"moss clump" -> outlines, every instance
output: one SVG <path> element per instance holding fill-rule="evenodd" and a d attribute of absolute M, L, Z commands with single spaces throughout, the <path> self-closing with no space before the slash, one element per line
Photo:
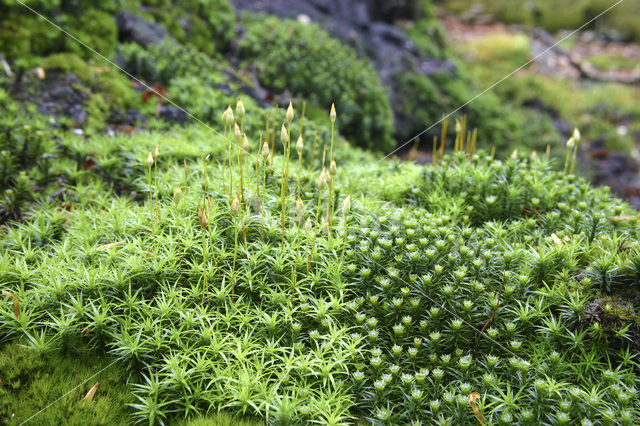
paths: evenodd
<path fill-rule="evenodd" d="M 222 73 L 225 68 L 225 62 L 216 60 L 192 47 L 185 46 L 165 40 L 161 45 L 153 45 L 145 48 L 134 43 L 124 44 L 120 46 L 118 54 L 121 65 L 129 72 L 150 82 L 157 82 L 168 86 L 174 78 L 191 78 L 197 80 L 202 84 L 209 86 L 221 83 L 225 81 Z"/>
<path fill-rule="evenodd" d="M 118 30 L 114 17 L 109 13 L 94 9 L 90 9 L 81 14 L 75 15 L 64 15 L 62 21 L 62 27 L 66 29 L 77 38 L 105 57 L 112 58 L 116 50 L 118 39 Z M 65 36 L 64 41 L 64 50 L 71 53 L 86 59 L 92 59 L 95 55 L 92 51 L 81 45 L 71 38 Z"/>
<path fill-rule="evenodd" d="M 332 38 L 316 24 L 307 25 L 289 20 L 283 21 L 272 17 L 248 16 L 243 22 L 247 30 L 238 43 L 238 53 L 248 68 L 255 70 L 261 83 L 270 89 L 280 92 L 290 90 L 296 96 L 304 97 L 313 105 L 326 109 L 334 102 L 341 113 L 340 131 L 357 145 L 380 151 L 389 150 L 392 146 L 392 116 L 387 92 L 373 67 L 366 61 L 358 58 L 355 51 Z"/>
<path fill-rule="evenodd" d="M 478 128 L 478 143 L 488 149 L 494 145 L 500 153 L 507 154 L 516 148 L 544 150 L 547 144 L 556 144 L 560 137 L 554 128 L 551 118 L 539 112 L 513 109 L 493 93 L 487 93 L 460 111 L 457 115 L 468 114 L 468 128 Z M 406 72 L 396 76 L 398 120 L 402 125 L 397 131 L 403 141 L 423 131 L 427 125 L 438 122 L 444 113 L 462 105 L 477 94 L 469 85 L 468 79 L 463 76 L 456 78 L 447 73 L 438 73 L 430 77 L 418 73 Z M 439 135 L 439 129 L 433 129 L 422 137 L 426 147 L 430 148 L 431 137 Z M 453 144 L 454 127 L 449 126 L 449 144 Z"/>
<path fill-rule="evenodd" d="M 131 83 L 126 76 L 109 67 L 96 67 L 88 64 L 78 56 L 70 53 L 61 53 L 46 57 L 40 65 L 46 70 L 56 70 L 75 74 L 87 87 L 87 92 L 93 96 L 91 111 L 96 112 L 100 109 L 103 113 L 93 116 L 94 123 L 104 123 L 110 110 L 119 109 L 124 109 L 132 107 L 136 101 L 136 96 Z M 96 109 L 98 104 L 104 105 Z M 103 101 L 97 100 L 98 95 Z"/>
<path fill-rule="evenodd" d="M 40 355 L 24 347 L 20 342 L 0 346 L 0 362 L 3 366 L 2 381 L 0 388 L 0 423 L 13 424 L 25 421 L 71 390 L 76 385 L 89 378 L 101 369 L 108 366 L 111 357 L 83 354 L 77 354 L 71 357 L 58 354 Z M 128 404 L 134 402 L 130 390 L 125 384 L 127 380 L 127 371 L 113 366 L 92 379 L 39 414 L 32 420 L 39 424 L 93 424 L 98 425 L 125 424 L 130 422 Z M 82 398 L 97 381 L 100 385 L 92 400 L 87 402 L 81 402 Z"/>
<path fill-rule="evenodd" d="M 156 21 L 165 26 L 174 38 L 179 42 L 193 47 L 210 56 L 218 55 L 228 48 L 229 44 L 235 33 L 235 10 L 228 0 L 196 0 L 180 1 L 162 0 L 158 1 L 142 0 L 141 5 L 146 7 L 146 11 L 154 17 Z"/>
<path fill-rule="evenodd" d="M 5 57 L 11 60 L 15 60 L 23 63 L 26 67 L 31 66 L 38 57 L 47 55 L 60 50 L 63 45 L 63 39 L 60 32 L 41 18 L 30 15 L 20 14 L 12 10 L 0 19 L 0 50 Z"/>

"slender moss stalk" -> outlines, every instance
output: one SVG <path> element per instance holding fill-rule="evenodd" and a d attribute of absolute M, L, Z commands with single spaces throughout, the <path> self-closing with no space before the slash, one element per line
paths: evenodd
<path fill-rule="evenodd" d="M 437 136 L 434 135 L 433 138 L 432 160 L 432 166 L 434 166 L 436 165 L 437 157 Z"/>
<path fill-rule="evenodd" d="M 302 136 L 300 136 L 297 141 L 296 145 L 296 149 L 298 154 L 299 159 L 298 172 L 297 193 L 298 197 L 300 196 L 301 190 L 301 184 L 302 162 L 302 158 L 304 147 Z"/>
<path fill-rule="evenodd" d="M 326 185 L 326 179 L 327 181 L 326 175 L 327 171 L 323 168 L 321 173 L 317 180 L 318 192 L 318 199 L 316 217 L 316 226 L 320 225 L 321 209 L 323 190 Z"/>
<path fill-rule="evenodd" d="M 153 211 L 152 190 L 152 169 L 154 162 L 153 156 L 151 152 L 149 152 L 146 162 L 148 170 L 148 177 L 149 199 L 149 203 L 151 211 L 151 216 L 153 219 L 154 209 Z"/>
<path fill-rule="evenodd" d="M 440 160 L 442 160 L 444 155 L 444 151 L 446 143 L 447 133 L 449 118 L 447 117 L 443 119 L 442 124 L 441 131 L 440 152 Z"/>
<path fill-rule="evenodd" d="M 334 160 L 331 160 L 328 174 L 326 175 L 329 186 L 329 196 L 327 202 L 327 217 L 328 231 L 329 237 L 331 234 L 332 223 L 333 211 L 333 184 L 335 176 L 336 176 L 337 170 L 336 164 Z"/>
<path fill-rule="evenodd" d="M 315 156 L 317 144 L 317 140 L 318 136 L 317 131 L 314 136 L 314 139 L 312 149 L 311 157 L 308 168 L 308 171 L 312 171 L 311 170 Z"/>
<path fill-rule="evenodd" d="M 206 213 L 206 205 L 203 209 L 202 203 L 198 203 L 198 214 L 201 227 L 202 231 L 202 239 L 203 261 L 203 288 L 202 303 L 204 304 L 205 299 L 207 295 L 208 289 L 208 260 L 207 239 L 206 237 L 208 225 L 208 221 Z"/>
<path fill-rule="evenodd" d="M 263 206 L 264 204 L 264 198 L 266 190 L 266 178 L 267 170 L 269 162 L 269 150 L 268 139 L 265 139 L 264 143 L 262 147 L 263 167 L 262 166 L 263 172 Z M 264 218 L 261 218 L 261 240 L 264 241 Z"/>
<path fill-rule="evenodd" d="M 233 177 L 232 162 L 231 145 L 229 145 L 228 148 L 228 160 L 229 180 L 230 184 L 229 191 L 229 199 L 233 199 Z"/>
<path fill-rule="evenodd" d="M 295 295 L 297 279 L 297 267 L 299 260 L 299 256 L 301 243 L 301 239 L 299 235 L 299 232 L 296 233 L 297 237 L 297 243 L 295 259 L 294 264 L 292 271 L 292 288 L 291 301 L 293 302 Z"/>
<path fill-rule="evenodd" d="M 303 124 L 305 116 L 306 110 L 306 100 L 303 104 L 301 116 L 300 121 L 300 137 L 302 137 L 303 133 Z"/>
<path fill-rule="evenodd" d="M 310 264 L 311 258 L 313 251 L 313 243 L 310 244 L 311 236 L 312 232 L 313 233 L 311 220 L 308 216 L 304 226 L 304 227 L 306 235 L 307 245 L 306 251 L 307 253 L 307 276 L 309 275 L 310 271 Z"/>
<path fill-rule="evenodd" d="M 461 140 L 462 126 L 459 120 L 455 118 L 455 132 L 454 153 L 458 152 L 460 148 L 459 148 Z"/>
<path fill-rule="evenodd" d="M 575 142 L 575 146 L 573 151 L 572 162 L 570 170 L 570 174 L 574 174 L 574 171 L 576 163 L 578 149 L 581 137 L 579 130 L 575 128 L 573 133 L 572 138 Z"/>
<path fill-rule="evenodd" d="M 276 127 L 278 112 L 278 105 L 276 104 L 273 121 L 272 127 L 271 138 L 271 156 L 269 164 L 270 168 L 273 164 L 274 157 L 275 153 L 275 139 Z M 273 173 L 273 168 L 272 171 Z"/>
<path fill-rule="evenodd" d="M 344 238 L 342 250 L 341 249 L 340 264 L 343 264 L 344 254 L 347 244 L 348 230 L 348 226 L 347 215 L 350 209 L 351 205 L 351 197 L 352 196 L 348 195 L 343 202 L 342 206 L 342 210 L 344 230 Z"/>
<path fill-rule="evenodd" d="M 234 248 L 232 270 L 232 289 L 231 293 L 234 294 L 234 290 L 236 281 L 236 273 L 235 275 L 236 267 L 237 256 L 238 246 L 238 238 L 237 221 L 234 225 Z M 240 207 L 240 202 L 237 194 L 236 197 L 231 201 L 230 208 L 231 215 L 236 219 L 238 218 Z"/>
<path fill-rule="evenodd" d="M 259 162 L 258 158 L 261 154 L 262 145 L 258 142 L 258 151 L 255 157 L 255 162 L 254 164 L 256 180 L 256 192 L 257 196 L 256 207 L 256 212 L 259 216 L 261 206 L 260 189 L 260 185 L 261 181 L 259 171 Z M 260 133 L 259 138 L 259 142 L 262 141 L 262 133 Z"/>
<path fill-rule="evenodd" d="M 241 206 L 245 206 L 244 195 L 243 170 L 243 143 L 244 135 L 236 122 L 234 125 L 234 132 L 236 140 L 236 150 L 237 160 L 239 172 L 239 186 Z"/>
<path fill-rule="evenodd" d="M 181 202 L 182 192 L 181 185 L 179 185 L 174 189 L 173 196 L 174 202 L 176 209 L 177 214 L 179 215 L 181 211 Z M 177 227 L 177 243 L 179 263 L 179 271 L 182 271 L 182 261 L 181 244 L 180 227 Z"/>
<path fill-rule="evenodd" d="M 281 247 L 284 248 L 285 217 L 285 210 L 286 206 L 285 201 L 287 188 L 287 184 L 288 160 L 288 148 L 290 137 L 289 132 L 288 134 L 284 121 L 281 130 L 281 141 L 283 145 L 284 155 L 284 159 L 282 169 L 281 192 Z"/>
<path fill-rule="evenodd" d="M 473 131 L 472 138 L 472 153 L 470 154 L 474 155 L 476 153 L 477 145 L 477 129 L 476 127 Z"/>
<path fill-rule="evenodd" d="M 572 136 L 567 140 L 566 147 L 567 147 L 563 174 L 564 177 L 566 175 L 568 170 L 569 170 L 569 166 L 572 155 L 572 153 L 576 144 L 575 145 L 575 141 Z"/>
<path fill-rule="evenodd" d="M 295 295 L 295 291 L 297 279 L 297 268 L 299 261 L 299 256 L 301 241 L 299 230 L 300 223 L 304 217 L 305 212 L 305 208 L 304 204 L 298 195 L 296 202 L 296 217 L 297 215 L 296 232 L 297 244 L 294 265 L 292 269 L 292 291 L 291 300 L 293 301 Z"/>
<path fill-rule="evenodd" d="M 159 144 L 156 144 L 154 155 L 154 183 L 155 195 L 156 205 L 158 201 L 157 180 L 158 171 L 157 173 L 157 166 L 159 155 Z"/>

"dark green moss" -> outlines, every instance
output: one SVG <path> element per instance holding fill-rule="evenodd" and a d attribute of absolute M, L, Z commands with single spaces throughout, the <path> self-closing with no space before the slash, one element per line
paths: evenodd
<path fill-rule="evenodd" d="M 386 88 L 382 84 L 376 70 L 365 60 L 359 59 L 355 51 L 332 38 L 316 24 L 308 25 L 288 20 L 284 21 L 270 17 L 252 16 L 245 18 L 246 32 L 239 42 L 239 54 L 248 68 L 255 70 L 260 82 L 267 87 L 277 92 L 291 91 L 294 96 L 304 97 L 311 104 L 328 111 L 334 101 L 336 106 L 340 132 L 358 145 L 376 150 L 387 150 L 393 146 L 392 133 L 392 115 Z"/>
<path fill-rule="evenodd" d="M 205 1 L 197 0 L 178 1 L 164 0 L 156 1 L 142 0 L 142 5 L 149 7 L 148 11 L 160 24 L 164 25 L 178 42 L 189 45 L 208 55 L 213 56 L 220 53 L 226 49 L 234 36 L 235 19 L 235 10 L 228 0 L 209 0 Z"/>
<path fill-rule="evenodd" d="M 60 32 L 38 17 L 16 13 L 10 11 L 0 19 L 0 51 L 7 58 L 14 60 L 27 60 L 34 56 L 43 56 L 57 51 L 61 49 L 63 44 L 63 40 Z"/>
<path fill-rule="evenodd" d="M 117 26 L 113 17 L 111 14 L 97 10 L 90 10 L 81 14 L 75 15 L 66 15 L 62 17 L 62 26 L 68 29 L 70 33 L 97 52 L 110 59 L 116 51 L 118 32 Z M 92 51 L 83 46 L 73 39 L 65 36 L 63 49 L 86 59 L 92 59 L 96 56 Z"/>
<path fill-rule="evenodd" d="M 538 112 L 514 109 L 492 93 L 486 93 L 458 112 L 456 116 L 468 115 L 468 129 L 478 128 L 478 144 L 486 148 L 495 145 L 499 152 L 508 155 L 515 148 L 527 147 L 531 149 L 544 150 L 547 144 L 558 140 L 558 136 L 549 117 Z M 401 140 L 407 140 L 442 118 L 443 114 L 454 110 L 472 99 L 480 90 L 475 92 L 465 76 L 453 76 L 447 73 L 438 73 L 429 77 L 410 71 L 396 76 L 398 102 L 395 109 L 399 112 L 400 127 L 396 130 Z M 437 126 L 421 138 L 427 149 L 431 148 L 431 136 L 438 135 L 441 129 Z M 455 134 L 455 126 L 449 126 L 449 135 Z M 448 140 L 453 145 L 453 135 Z"/>

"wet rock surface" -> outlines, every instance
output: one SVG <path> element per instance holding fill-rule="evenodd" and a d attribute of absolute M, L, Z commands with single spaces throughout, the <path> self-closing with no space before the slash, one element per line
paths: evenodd
<path fill-rule="evenodd" d="M 119 37 L 120 41 L 130 42 L 129 41 L 138 43 L 143 46 L 148 46 L 152 44 L 157 44 L 162 42 L 166 39 L 172 39 L 167 30 L 161 25 L 147 20 L 141 16 L 128 11 L 120 11 L 116 16 L 116 23 L 118 27 Z"/>
<path fill-rule="evenodd" d="M 44 79 L 39 79 L 32 73 L 26 73 L 16 82 L 12 89 L 13 96 L 18 100 L 24 102 L 30 102 L 36 105 L 39 111 L 43 114 L 48 115 L 69 117 L 76 126 L 82 126 L 88 116 L 84 106 L 90 97 L 87 91 L 81 89 L 83 85 L 75 74 L 53 71 L 49 71 Z"/>

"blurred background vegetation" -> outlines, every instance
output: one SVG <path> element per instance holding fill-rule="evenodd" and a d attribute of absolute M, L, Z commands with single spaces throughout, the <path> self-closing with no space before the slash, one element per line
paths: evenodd
<path fill-rule="evenodd" d="M 250 108 L 272 109 L 293 99 L 306 102 L 306 114 L 312 124 L 334 101 L 341 113 L 340 134 L 352 143 L 385 154 L 412 138 L 557 41 L 614 4 L 604 0 L 582 0 L 560 4 L 550 0 L 516 1 L 461 0 L 338 1 L 170 0 L 134 0 L 128 1 L 28 0 L 24 2 L 138 78 L 159 89 L 200 119 L 220 127 L 220 110 L 242 96 Z M 626 0 L 577 34 L 457 112 L 451 119 L 467 117 L 467 129 L 477 129 L 480 147 L 495 148 L 497 157 L 508 157 L 513 150 L 544 152 L 548 147 L 552 155 L 561 159 L 573 127 L 580 128 L 585 138 L 579 156 L 581 172 L 596 182 L 611 185 L 617 194 L 633 200 L 637 191 L 637 142 L 640 132 L 639 69 L 640 1 Z M 58 127 L 80 129 L 87 134 L 97 131 L 132 131 L 140 127 L 165 127 L 188 122 L 187 116 L 108 64 L 23 6 L 11 0 L 0 0 L 0 49 L 4 71 L 0 73 L 0 85 L 9 97 L 25 105 L 34 103 L 38 112 L 56 116 Z M 397 154 L 417 161 L 429 162 L 433 137 L 441 133 L 437 125 Z M 247 125 L 264 129 L 264 123 L 255 120 Z M 451 142 L 456 128 L 452 122 L 448 131 Z"/>

